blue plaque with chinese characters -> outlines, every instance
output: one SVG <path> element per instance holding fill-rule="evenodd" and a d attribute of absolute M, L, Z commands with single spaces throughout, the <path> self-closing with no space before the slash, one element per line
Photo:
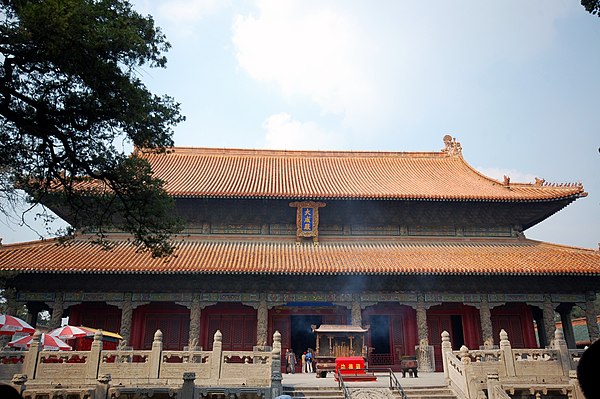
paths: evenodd
<path fill-rule="evenodd" d="M 295 202 L 289 203 L 290 207 L 294 207 L 297 209 L 296 228 L 296 243 L 300 245 L 301 237 L 312 237 L 315 245 L 318 245 L 319 208 L 324 207 L 326 203 L 309 201 L 304 201 L 302 202 Z"/>
<path fill-rule="evenodd" d="M 302 214 L 302 231 L 305 232 L 312 232 L 313 228 L 313 208 L 301 208 Z"/>

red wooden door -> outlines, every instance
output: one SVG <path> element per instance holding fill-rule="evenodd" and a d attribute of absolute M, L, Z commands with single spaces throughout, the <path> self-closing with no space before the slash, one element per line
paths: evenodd
<path fill-rule="evenodd" d="M 181 350 L 184 346 L 188 345 L 189 327 L 189 316 L 186 314 L 156 314 L 148 313 L 145 318 L 143 346 L 146 349 L 151 349 L 154 335 L 157 330 L 161 330 L 163 337 L 163 348 L 166 350 Z"/>
<path fill-rule="evenodd" d="M 451 315 L 428 315 L 427 319 L 428 325 L 428 336 L 429 342 L 434 348 L 434 355 L 436 371 L 443 371 L 443 367 L 441 351 L 441 332 L 446 331 L 450 334 L 450 338 L 452 342 L 452 326 Z"/>
<path fill-rule="evenodd" d="M 523 331 L 523 327 L 520 316 L 514 315 L 497 315 L 492 318 L 492 325 L 493 335 L 496 342 L 499 342 L 499 335 L 501 330 L 503 329 L 507 332 L 512 348 L 525 348 L 525 343 Z"/>

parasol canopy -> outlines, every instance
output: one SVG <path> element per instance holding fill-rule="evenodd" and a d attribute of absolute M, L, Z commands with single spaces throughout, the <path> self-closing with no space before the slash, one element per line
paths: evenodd
<path fill-rule="evenodd" d="M 57 337 L 44 333 L 40 334 L 40 341 L 43 350 L 72 350 L 71 346 L 67 344 L 63 341 Z M 12 341 L 8 343 L 8 346 L 18 348 L 29 348 L 33 341 L 34 336 L 27 336 Z"/>
<path fill-rule="evenodd" d="M 49 335 L 60 338 L 60 339 L 65 340 L 77 338 L 90 336 L 94 336 L 96 330 L 89 328 L 81 326 L 74 326 L 66 325 L 61 327 L 60 327 L 53 330 L 48 333 Z"/>
<path fill-rule="evenodd" d="M 0 315 L 0 334 L 5 335 L 12 335 L 17 332 L 28 333 L 30 334 L 35 332 L 35 329 L 30 325 L 24 321 L 16 317 L 8 315 Z"/>

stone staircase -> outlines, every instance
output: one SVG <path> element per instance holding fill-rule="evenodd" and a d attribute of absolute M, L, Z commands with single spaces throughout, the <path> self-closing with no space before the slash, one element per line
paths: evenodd
<path fill-rule="evenodd" d="M 291 387 L 283 386 L 283 394 L 291 396 L 294 399 L 344 399 L 344 395 L 340 389 L 336 387 L 309 387 L 305 386 L 301 387 Z"/>
<path fill-rule="evenodd" d="M 412 387 L 406 388 L 405 386 L 404 390 L 406 394 L 409 399 L 457 399 L 453 392 L 447 387 Z M 394 393 L 394 398 L 401 398 L 400 394 Z"/>
<path fill-rule="evenodd" d="M 342 391 L 336 387 L 310 387 L 306 386 L 298 387 L 292 387 L 284 386 L 283 394 L 291 396 L 294 399 L 345 399 Z M 458 399 L 448 387 L 411 387 L 403 389 L 409 399 Z M 351 397 L 361 399 L 365 398 L 384 399 L 401 399 L 400 393 L 392 392 L 387 388 L 375 388 L 371 389 L 365 388 L 351 389 L 354 393 Z"/>

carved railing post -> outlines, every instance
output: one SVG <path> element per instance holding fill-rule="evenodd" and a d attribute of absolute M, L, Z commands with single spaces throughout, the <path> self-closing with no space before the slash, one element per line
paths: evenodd
<path fill-rule="evenodd" d="M 578 381 L 577 370 L 570 370 L 569 373 L 569 381 L 572 386 L 573 386 L 573 390 L 575 393 L 574 398 L 585 398 L 582 391 Z"/>
<path fill-rule="evenodd" d="M 13 387 L 17 390 L 20 395 L 23 396 L 23 393 L 26 389 L 26 383 L 28 379 L 27 375 L 25 374 L 15 374 L 12 379 L 12 383 Z"/>
<path fill-rule="evenodd" d="M 568 376 L 571 368 L 571 361 L 568 346 L 564 338 L 562 329 L 556 329 L 554 336 L 554 349 L 558 350 L 563 371 L 563 376 Z"/>
<path fill-rule="evenodd" d="M 499 376 L 497 372 L 492 372 L 487 374 L 487 385 L 488 399 L 494 399 L 496 398 L 495 391 L 495 387 L 500 384 L 499 383 Z"/>
<path fill-rule="evenodd" d="M 98 376 L 95 390 L 95 394 L 94 398 L 108 398 L 108 391 L 110 387 L 110 382 L 112 378 L 110 374 L 104 374 L 100 376 Z"/>
<path fill-rule="evenodd" d="M 195 381 L 197 375 L 193 372 L 183 372 L 183 384 L 180 390 L 180 395 L 176 396 L 181 399 L 194 399 Z"/>
<path fill-rule="evenodd" d="M 271 397 L 275 398 L 276 397 L 282 394 L 282 389 L 281 358 L 281 335 L 277 330 L 273 335 L 273 345 L 271 357 L 272 361 L 271 368 Z"/>
<path fill-rule="evenodd" d="M 91 347 L 86 364 L 87 364 L 86 368 L 85 377 L 90 383 L 97 380 L 98 376 L 97 375 L 102 354 L 102 330 L 97 330 L 94 335 L 93 341 Z"/>
<path fill-rule="evenodd" d="M 221 378 L 222 354 L 222 333 L 218 329 L 214 335 L 213 344 L 213 348 L 211 356 L 211 378 L 215 383 Z"/>
<path fill-rule="evenodd" d="M 505 370 L 506 368 L 506 374 L 508 377 L 512 377 L 516 376 L 515 361 L 512 351 L 512 348 L 509 340 L 508 339 L 508 335 L 504 329 L 502 329 L 499 334 L 500 338 L 500 349 L 502 352 L 502 356 L 504 360 Z"/>
<path fill-rule="evenodd" d="M 23 371 L 23 374 L 25 374 L 29 380 L 34 380 L 36 377 L 37 363 L 38 363 L 39 353 L 41 350 L 42 346 L 40 342 L 41 336 L 41 332 L 37 331 L 33 334 L 33 339 L 29 349 L 25 355 Z"/>
<path fill-rule="evenodd" d="M 446 383 L 449 383 L 449 373 L 447 359 L 448 353 L 452 351 L 452 345 L 450 341 L 450 336 L 447 331 L 443 331 L 441 335 L 442 339 L 441 347 L 444 375 Z"/>
<path fill-rule="evenodd" d="M 154 339 L 151 352 L 150 359 L 150 365 L 149 374 L 148 378 L 153 379 L 159 378 L 160 372 L 160 368 L 162 361 L 163 339 L 163 335 L 161 330 L 157 330 L 154 335 Z"/>

